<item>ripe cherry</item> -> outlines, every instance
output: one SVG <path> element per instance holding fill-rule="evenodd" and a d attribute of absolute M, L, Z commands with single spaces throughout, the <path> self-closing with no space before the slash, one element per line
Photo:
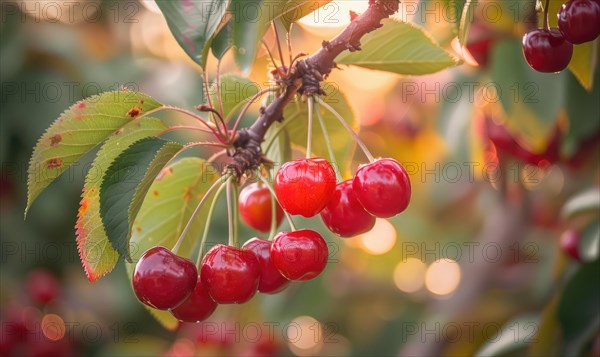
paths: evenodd
<path fill-rule="evenodd" d="M 375 216 L 384 218 L 393 216 L 405 210 L 410 202 L 411 192 L 411 186 L 409 177 L 405 169 L 400 163 L 393 159 L 380 159 L 370 163 L 361 165 L 358 169 L 354 177 L 352 185 L 355 195 L 366 211 Z"/>
<path fill-rule="evenodd" d="M 328 248 L 326 243 L 320 234 L 314 231 L 305 229 L 292 232 L 280 232 L 274 239 L 271 248 L 271 258 L 275 266 L 283 276 L 291 280 L 298 280 L 303 281 L 312 279 L 318 276 L 324 269 L 326 265 L 328 257 Z"/>
<path fill-rule="evenodd" d="M 272 243 L 268 240 L 257 238 L 252 238 L 243 245 L 242 249 L 252 252 L 256 257 L 260 264 L 260 279 L 258 287 L 258 291 L 262 293 L 271 294 L 277 293 L 285 289 L 289 284 L 291 282 L 280 273 L 272 262 L 270 250 Z"/>
<path fill-rule="evenodd" d="M 565 39 L 572 44 L 580 44 L 585 42 L 592 41 L 600 35 L 600 2 L 596 0 L 570 0 L 562 5 L 558 13 L 558 28 Z"/>
<path fill-rule="evenodd" d="M 579 245 L 581 238 L 580 234 L 574 230 L 567 230 L 561 235 L 559 243 L 561 250 L 570 257 L 575 260 L 581 262 L 581 257 L 579 253 Z"/>
<path fill-rule="evenodd" d="M 565 40 L 557 28 L 549 29 L 537 29 L 529 32 L 524 35 L 522 43 L 524 56 L 530 67 L 539 72 L 550 73 L 559 72 L 567 67 L 571 59 L 573 51 L 573 45 Z"/>
<path fill-rule="evenodd" d="M 244 188 L 241 192 L 239 198 L 239 209 L 241 217 L 246 224 L 255 229 L 264 233 L 269 232 L 271 226 L 272 210 L 272 201 L 271 194 L 268 188 L 264 186 L 260 187 L 257 183 L 252 183 Z M 280 205 L 276 201 L 276 226 L 280 225 L 284 214 Z"/>
<path fill-rule="evenodd" d="M 166 248 L 161 246 L 157 246 L 147 250 L 136 264 L 133 276 L 133 288 L 137 297 L 142 303 L 160 310 L 167 310 L 175 308 L 190 296 L 196 285 L 198 273 L 194 263 L 189 260 L 176 255 Z"/>
<path fill-rule="evenodd" d="M 257 290 L 260 278 L 260 263 L 252 252 L 221 244 L 217 244 L 207 252 L 202 261 L 201 273 L 200 274 L 202 283 L 207 289 L 214 301 L 220 304 L 244 303 L 253 297 Z"/>
<path fill-rule="evenodd" d="M 199 322 L 206 319 L 215 311 L 217 304 L 210 296 L 207 290 L 202 283 L 200 277 L 198 277 L 196 285 L 191 295 L 180 305 L 171 311 L 172 315 L 182 322 Z"/>
<path fill-rule="evenodd" d="M 27 292 L 35 301 L 45 304 L 55 299 L 59 290 L 59 283 L 56 277 L 48 271 L 42 270 L 34 270 L 28 274 L 25 284 Z"/>
<path fill-rule="evenodd" d="M 374 216 L 367 212 L 358 200 L 352 186 L 352 180 L 348 180 L 338 184 L 332 198 L 320 214 L 325 225 L 334 233 L 343 237 L 349 237 L 366 232 L 372 229 L 376 220 Z"/>
<path fill-rule="evenodd" d="M 325 206 L 331 198 L 335 189 L 336 181 L 335 171 L 326 159 L 319 158 L 313 158 L 309 159 L 301 159 L 288 162 L 281 166 L 276 175 L 274 186 L 277 197 L 284 210 L 293 215 L 301 215 L 305 217 L 311 217 L 319 213 Z"/>

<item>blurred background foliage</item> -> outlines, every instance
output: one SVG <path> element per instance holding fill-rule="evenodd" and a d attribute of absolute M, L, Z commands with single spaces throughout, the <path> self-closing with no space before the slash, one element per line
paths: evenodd
<path fill-rule="evenodd" d="M 458 27 L 448 9 L 462 9 L 464 1 L 423 1 L 404 4 L 398 18 L 424 27 L 438 43 L 461 59 L 464 64 L 432 75 L 412 77 L 343 66 L 328 78 L 346 97 L 361 129 L 360 135 L 376 156 L 393 157 L 404 163 L 413 180 L 412 204 L 403 215 L 378 222 L 372 232 L 346 240 L 330 235 L 318 218 L 297 220 L 297 225 L 321 231 L 329 242 L 331 260 L 322 276 L 275 296 L 258 295 L 244 306 L 221 306 L 209 321 L 172 330 L 164 329 L 135 299 L 122 262 L 112 274 L 90 285 L 78 259 L 73 228 L 86 169 L 93 158 L 89 155 L 44 192 L 23 221 L 28 160 L 38 137 L 70 105 L 84 97 L 123 87 L 142 91 L 165 103 L 192 109 L 204 99 L 200 69 L 178 45 L 154 1 L 115 1 L 81 0 L 69 11 L 61 1 L 2 2 L 1 18 L 0 193 L 2 348 L 13 348 L 5 334 L 18 336 L 17 355 L 325 355 L 348 356 L 381 355 L 600 355 L 600 297 L 598 280 L 599 194 L 600 76 L 597 70 L 598 41 L 577 50 L 571 68 L 559 74 L 538 74 L 527 67 L 520 50 L 520 36 L 537 24 L 534 1 L 480 1 L 472 8 L 474 19 L 463 48 L 457 43 Z M 294 50 L 312 53 L 349 23 L 349 10 L 363 12 L 368 1 L 333 1 L 292 28 Z M 268 58 L 261 48 L 247 78 L 264 86 L 268 81 Z M 226 241 L 227 224 L 224 213 L 215 219 L 211 242 Z M 221 63 L 221 73 L 241 73 L 228 52 Z M 256 109 L 247 114 L 242 125 L 249 125 L 258 115 Z M 353 150 L 351 168 L 366 160 Z M 575 250 L 565 248 L 568 236 L 577 236 Z M 208 61 L 207 74 L 214 76 L 217 61 Z M 242 240 L 258 234 L 243 226 Z M 273 44 L 273 34 L 267 33 L 265 40 Z M 226 212 L 223 201 L 217 212 Z"/>

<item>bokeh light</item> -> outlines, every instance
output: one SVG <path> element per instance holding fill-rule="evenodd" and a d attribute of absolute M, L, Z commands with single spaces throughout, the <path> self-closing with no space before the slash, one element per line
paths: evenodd
<path fill-rule="evenodd" d="M 358 236 L 361 242 L 361 248 L 366 252 L 373 255 L 381 255 L 390 251 L 395 245 L 397 238 L 397 234 L 394 226 L 387 220 L 378 218 L 372 230 L 363 234 Z"/>
<path fill-rule="evenodd" d="M 432 263 L 427 269 L 425 276 L 425 284 L 428 290 L 433 293 L 440 296 L 451 294 L 459 285 L 461 277 L 461 272 L 459 264 L 455 261 L 451 259 L 441 259 Z"/>
<path fill-rule="evenodd" d="M 394 270 L 393 277 L 396 287 L 403 292 L 412 293 L 420 290 L 424 286 L 425 274 L 428 266 L 418 258 L 409 258 L 400 262 L 399 262 Z"/>
<path fill-rule="evenodd" d="M 41 328 L 44 336 L 50 340 L 55 341 L 61 340 L 64 336 L 66 331 L 64 320 L 58 315 L 54 314 L 46 314 L 42 319 L 41 324 Z"/>
<path fill-rule="evenodd" d="M 284 331 L 286 336 L 286 340 L 291 351 L 298 356 L 312 356 L 320 352 L 323 346 L 323 329 L 321 324 L 315 318 L 308 316 L 299 316 L 291 321 L 286 327 Z"/>

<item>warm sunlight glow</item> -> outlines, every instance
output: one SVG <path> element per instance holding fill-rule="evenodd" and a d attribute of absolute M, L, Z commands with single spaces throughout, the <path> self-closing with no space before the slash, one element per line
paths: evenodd
<path fill-rule="evenodd" d="M 429 291 L 437 295 L 447 295 L 453 292 L 458 287 L 461 277 L 461 272 L 459 264 L 455 261 L 450 259 L 441 259 L 432 263 L 427 269 L 425 277 L 425 285 Z"/>
<path fill-rule="evenodd" d="M 59 316 L 55 314 L 47 314 L 42 318 L 41 325 L 41 329 L 44 336 L 50 340 L 55 341 L 61 340 L 65 335 L 65 324 L 63 319 Z"/>
<path fill-rule="evenodd" d="M 300 19 L 299 22 L 304 25 L 316 27 L 338 27 L 347 26 L 350 22 L 350 11 L 354 11 L 355 13 L 360 14 L 368 9 L 368 1 L 358 0 L 349 1 L 347 0 L 340 0 L 336 1 L 333 1 L 319 8 L 312 13 Z"/>
<path fill-rule="evenodd" d="M 390 251 L 396 243 L 397 237 L 396 231 L 393 225 L 387 220 L 378 218 L 372 230 L 368 232 L 358 236 L 361 241 L 363 250 L 372 255 L 381 255 Z"/>
<path fill-rule="evenodd" d="M 318 353 L 323 348 L 323 329 L 319 321 L 309 316 L 300 316 L 288 323 L 284 331 L 286 340 L 291 351 L 298 356 L 312 356 Z"/>
<path fill-rule="evenodd" d="M 427 268 L 426 264 L 417 258 L 409 258 L 404 261 L 399 262 L 394 271 L 393 277 L 396 287 L 403 292 L 412 293 L 421 289 L 424 284 L 425 273 Z"/>

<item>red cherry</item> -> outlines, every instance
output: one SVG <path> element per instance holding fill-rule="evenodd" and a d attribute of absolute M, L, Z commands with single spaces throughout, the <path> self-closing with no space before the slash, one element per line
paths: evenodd
<path fill-rule="evenodd" d="M 137 263 L 133 275 L 133 288 L 137 297 L 142 303 L 160 310 L 167 310 L 175 308 L 190 296 L 196 285 L 198 273 L 194 263 L 189 260 L 176 255 L 166 248 L 161 246 L 157 246 L 147 250 Z"/>
<path fill-rule="evenodd" d="M 252 238 L 243 245 L 242 249 L 252 252 L 256 257 L 260 264 L 260 281 L 258 287 L 258 291 L 262 293 L 271 294 L 277 293 L 285 289 L 289 285 L 290 281 L 283 276 L 282 276 L 273 263 L 271 259 L 271 255 L 270 251 L 272 243 L 268 240 L 257 238 Z"/>
<path fill-rule="evenodd" d="M 271 212 L 272 205 L 271 194 L 268 188 L 264 186 L 260 187 L 257 183 L 252 183 L 244 188 L 241 192 L 239 198 L 239 208 L 240 214 L 244 222 L 251 227 L 263 233 L 269 232 L 271 226 L 272 210 Z M 276 212 L 277 226 L 280 225 L 284 214 L 280 205 L 276 201 Z"/>
<path fill-rule="evenodd" d="M 202 261 L 201 273 L 200 274 L 202 282 L 207 289 L 210 295 L 217 303 L 222 304 L 243 303 L 249 300 L 253 297 L 257 290 L 260 278 L 260 265 L 256 257 L 252 252 L 221 244 L 217 244 L 207 252 Z"/>
<path fill-rule="evenodd" d="M 304 229 L 291 232 L 280 232 L 274 239 L 271 248 L 271 258 L 275 266 L 282 275 L 291 280 L 298 280 L 303 281 L 312 279 L 318 276 L 324 269 L 327 263 L 328 255 L 328 248 L 326 243 L 320 234 L 311 230 Z"/>
<path fill-rule="evenodd" d="M 29 295 L 36 301 L 45 304 L 56 298 L 59 290 L 59 283 L 56 277 L 48 271 L 42 270 L 34 270 L 28 274 L 25 284 L 26 289 Z"/>
<path fill-rule="evenodd" d="M 393 216 L 405 210 L 410 202 L 411 192 L 411 186 L 409 177 L 405 169 L 400 163 L 393 159 L 380 159 L 371 163 L 362 165 L 358 169 L 354 177 L 352 186 L 358 200 L 362 205 L 366 211 L 375 216 L 384 218 Z"/>
<path fill-rule="evenodd" d="M 347 180 L 337 185 L 333 196 L 326 207 L 320 214 L 325 225 L 334 233 L 343 237 L 349 237 L 366 232 L 372 229 L 375 223 L 376 218 L 365 210 L 358 200 L 352 186 L 352 180 Z"/>
<path fill-rule="evenodd" d="M 301 215 L 305 217 L 311 217 L 317 214 L 323 209 L 330 199 L 335 189 L 336 181 L 335 171 L 326 159 L 319 158 L 313 158 L 309 159 L 301 159 L 288 162 L 281 166 L 276 175 L 274 186 L 277 197 L 284 210 L 293 215 Z"/>
<path fill-rule="evenodd" d="M 567 67 L 571 59 L 573 51 L 573 45 L 565 40 L 557 28 L 549 29 L 537 29 L 529 32 L 524 35 L 522 43 L 524 56 L 530 67 L 539 72 L 550 73 L 559 72 Z"/>
<path fill-rule="evenodd" d="M 562 5 L 558 13 L 558 28 L 563 37 L 569 42 L 573 44 L 580 44 L 586 42 L 592 41 L 600 35 L 600 2 L 591 0 L 570 0 Z"/>
<path fill-rule="evenodd" d="M 200 277 L 198 277 L 196 285 L 191 295 L 182 303 L 176 308 L 171 310 L 172 315 L 182 322 L 199 322 L 205 320 L 214 312 L 217 307 L 217 303 L 211 298 L 206 288 L 202 285 Z"/>
<path fill-rule="evenodd" d="M 559 244 L 562 251 L 573 259 L 577 261 L 581 262 L 581 258 L 579 252 L 579 245 L 581 237 L 579 233 L 573 230 L 567 230 L 561 235 Z"/>

